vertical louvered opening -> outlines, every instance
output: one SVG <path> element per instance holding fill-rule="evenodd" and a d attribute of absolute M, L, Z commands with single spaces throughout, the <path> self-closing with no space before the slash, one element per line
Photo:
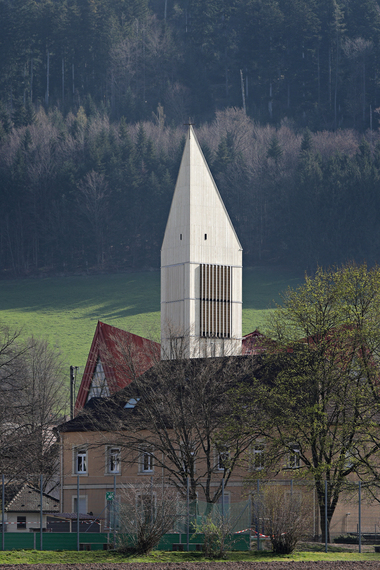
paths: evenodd
<path fill-rule="evenodd" d="M 200 310 L 200 333 L 202 337 L 227 338 L 231 338 L 231 267 L 218 265 L 202 264 L 200 267 L 200 275 L 201 279 L 200 288 L 201 297 Z"/>

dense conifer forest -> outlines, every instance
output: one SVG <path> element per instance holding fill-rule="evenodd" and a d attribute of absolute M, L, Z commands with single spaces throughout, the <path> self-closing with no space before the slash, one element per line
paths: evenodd
<path fill-rule="evenodd" d="M 278 264 L 311 269 L 348 260 L 379 262 L 380 148 L 378 131 L 380 106 L 380 8 L 375 0 L 93 0 L 0 0 L 0 276 L 11 276 L 90 271 L 109 271 L 158 266 L 160 247 L 182 151 L 186 124 L 190 117 L 243 246 L 246 265 Z"/>

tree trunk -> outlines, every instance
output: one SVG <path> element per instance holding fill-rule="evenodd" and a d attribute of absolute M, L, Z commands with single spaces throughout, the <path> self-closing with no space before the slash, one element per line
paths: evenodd
<path fill-rule="evenodd" d="M 334 514 L 338 498 L 338 495 L 335 493 L 331 494 L 331 490 L 328 485 L 327 494 L 327 530 L 326 527 L 326 521 L 325 502 L 326 498 L 325 485 L 325 480 L 320 480 L 315 483 L 317 494 L 318 503 L 320 515 L 320 523 L 322 535 L 322 542 L 326 542 L 326 531 L 327 533 L 327 542 L 330 543 L 330 525 L 333 514 Z"/>

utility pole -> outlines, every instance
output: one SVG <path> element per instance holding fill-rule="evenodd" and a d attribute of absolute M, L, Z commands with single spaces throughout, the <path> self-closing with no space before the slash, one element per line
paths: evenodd
<path fill-rule="evenodd" d="M 70 366 L 70 419 L 74 419 L 74 404 L 75 390 L 76 376 L 78 368 L 74 366 Z"/>

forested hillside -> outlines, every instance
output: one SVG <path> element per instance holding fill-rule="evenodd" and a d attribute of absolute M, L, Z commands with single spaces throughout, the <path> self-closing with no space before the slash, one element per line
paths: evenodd
<path fill-rule="evenodd" d="M 243 246 L 246 265 L 277 264 L 306 268 L 352 260 L 379 261 L 380 152 L 378 128 L 380 35 L 380 7 L 372 0 L 91 0 L 0 0 L 0 276 L 87 271 L 109 271 L 158 266 L 160 248 L 181 155 L 187 123 L 190 117 Z"/>
<path fill-rule="evenodd" d="M 168 121 L 177 123 L 190 115 L 200 121 L 212 119 L 215 110 L 231 106 L 243 106 L 241 83 L 242 77 L 247 110 L 250 116 L 259 121 L 278 121 L 285 116 L 314 129 L 345 127 L 370 127 L 370 114 L 379 104 L 380 11 L 376 0 L 0 0 L 0 98 L 16 107 L 28 102 L 58 105 L 62 113 L 88 100 L 107 109 L 113 119 L 126 116 L 128 121 L 150 120 L 161 103 Z M 20 111 L 15 118 L 19 124 L 23 119 Z"/>

